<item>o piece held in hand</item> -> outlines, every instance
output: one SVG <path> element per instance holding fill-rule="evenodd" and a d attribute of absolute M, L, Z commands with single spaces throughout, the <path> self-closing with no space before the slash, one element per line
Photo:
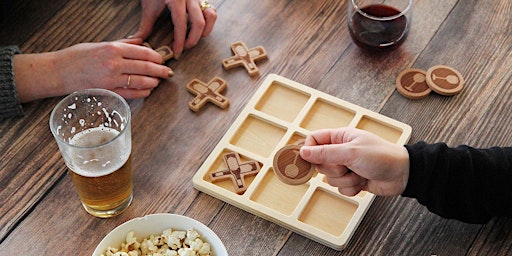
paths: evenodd
<path fill-rule="evenodd" d="M 238 194 L 242 194 L 246 191 L 247 187 L 245 182 L 244 177 L 250 175 L 255 175 L 259 172 L 260 168 L 258 161 L 249 161 L 241 164 L 240 155 L 237 153 L 228 153 L 223 155 L 223 159 L 227 169 L 221 171 L 210 173 L 210 178 L 212 182 L 230 179 L 233 181 L 235 192 Z"/>
<path fill-rule="evenodd" d="M 197 96 L 188 104 L 190 109 L 197 112 L 199 110 L 209 101 L 220 107 L 224 109 L 229 105 L 229 100 L 220 93 L 227 87 L 227 82 L 219 77 L 214 77 L 211 81 L 207 83 L 207 84 L 197 79 L 194 79 L 190 82 L 186 86 L 189 92 Z"/>
<path fill-rule="evenodd" d="M 227 70 L 239 66 L 244 66 L 248 72 L 250 76 L 259 75 L 259 70 L 255 63 L 255 62 L 260 60 L 267 59 L 268 56 L 265 50 L 262 46 L 255 47 L 250 49 L 242 42 L 238 41 L 231 45 L 231 49 L 234 54 L 235 55 L 226 59 L 222 60 L 222 66 Z"/>
<path fill-rule="evenodd" d="M 299 153 L 301 146 L 299 145 L 287 145 L 279 150 L 275 155 L 273 161 L 273 168 L 275 173 L 279 180 L 286 184 L 293 185 L 298 185 L 303 184 L 310 180 L 313 175 L 315 171 L 315 166 L 300 157 Z"/>

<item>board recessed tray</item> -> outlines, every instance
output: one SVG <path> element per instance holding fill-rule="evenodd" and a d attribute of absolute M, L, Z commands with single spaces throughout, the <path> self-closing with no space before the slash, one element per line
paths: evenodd
<path fill-rule="evenodd" d="M 345 247 L 369 208 L 375 196 L 367 192 L 362 192 L 353 197 L 342 196 L 335 187 L 326 184 L 325 176 L 316 172 L 307 183 L 300 185 L 287 185 L 277 178 L 272 168 L 274 155 L 282 147 L 305 139 L 306 135 L 311 131 L 324 128 L 353 127 L 369 131 L 393 143 L 403 145 L 409 140 L 412 130 L 410 126 L 288 79 L 271 73 L 267 76 L 260 87 L 193 177 L 193 185 L 197 189 L 244 210 L 278 224 L 304 236 L 340 251 Z M 241 162 L 257 162 L 260 167 L 258 174 L 244 177 L 246 189 L 243 193 L 236 189 L 231 180 L 215 181 L 211 180 L 211 174 L 227 169 L 222 156 L 237 152 Z"/>

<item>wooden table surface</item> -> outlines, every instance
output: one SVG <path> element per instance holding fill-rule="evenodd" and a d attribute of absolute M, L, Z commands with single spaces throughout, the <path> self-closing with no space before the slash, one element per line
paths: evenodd
<path fill-rule="evenodd" d="M 116 226 L 132 218 L 154 213 L 176 213 L 195 218 L 212 228 L 224 242 L 230 255 L 512 255 L 512 219 L 496 218 L 485 225 L 468 224 L 438 217 L 412 199 L 399 197 L 377 197 L 344 251 L 337 251 L 194 189 L 192 185 L 192 177 L 268 74 L 275 73 L 334 96 L 408 124 L 412 127 L 411 143 L 423 140 L 429 142 L 444 141 L 453 146 L 464 144 L 480 147 L 512 145 L 512 116 L 509 109 L 512 99 L 512 2 L 505 0 L 415 0 L 412 27 L 408 38 L 398 50 L 378 56 L 367 54 L 356 47 L 349 37 L 346 17 L 347 1 L 275 0 L 216 0 L 212 3 L 218 8 L 218 20 L 211 36 L 202 40 L 195 48 L 186 51 L 178 61 L 172 60 L 167 63 L 177 73 L 173 78 L 163 81 L 149 98 L 129 101 L 132 111 L 133 160 L 134 176 L 134 201 L 127 211 L 114 218 L 101 219 L 90 216 L 82 208 L 48 125 L 50 110 L 61 98 L 41 100 L 25 105 L 25 117 L 0 121 L 0 255 L 90 255 L 101 239 Z M 137 31 L 141 9 L 138 1 L 109 0 L 97 1 L 44 0 L 40 1 L 2 1 L 12 6 L 9 12 L 2 11 L 0 45 L 17 44 L 25 54 L 56 50 L 82 42 L 109 41 L 127 37 Z M 452 66 L 464 76 L 467 85 L 461 94 L 450 98 L 433 94 L 422 100 L 409 100 L 398 93 L 394 86 L 396 76 L 404 69 L 412 67 L 425 69 L 438 64 Z M 190 111 L 187 104 L 194 97 L 184 87 L 193 78 L 208 81 L 215 76 L 223 77 L 229 84 L 225 94 L 232 102 L 225 111 L 210 104 L 198 113 Z M 252 78 L 241 68 L 225 71 L 221 65 L 221 59 L 231 56 L 230 43 L 242 40 L 249 46 L 263 45 L 268 52 L 269 60 L 258 63 L 261 75 Z M 172 40 L 169 17 L 166 13 L 148 41 L 154 45 L 170 44 Z"/>

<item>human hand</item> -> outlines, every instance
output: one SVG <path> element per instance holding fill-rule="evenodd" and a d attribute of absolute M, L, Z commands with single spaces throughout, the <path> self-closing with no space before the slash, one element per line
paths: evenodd
<path fill-rule="evenodd" d="M 172 47 L 175 58 L 179 58 L 184 48 L 186 49 L 191 48 L 196 45 L 201 37 L 205 37 L 209 35 L 213 29 L 217 16 L 216 9 L 212 6 L 201 11 L 201 1 L 197 0 L 141 0 L 142 10 L 141 21 L 137 33 L 132 36 L 135 38 L 140 38 L 144 40 L 150 35 L 156 20 L 162 13 L 167 5 L 171 13 L 172 22 L 174 26 L 174 41 Z M 187 17 L 190 21 L 191 27 L 187 38 Z"/>
<path fill-rule="evenodd" d="M 314 131 L 307 137 L 304 145 L 300 151 L 300 156 L 307 161 L 316 164 L 319 172 L 325 174 L 328 182 L 332 186 L 338 187 L 339 193 L 349 196 L 353 196 L 364 190 L 382 196 L 399 195 L 404 191 L 407 184 L 409 172 L 409 156 L 406 148 L 389 142 L 369 132 L 353 128 L 342 128 L 338 129 L 329 129 Z"/>
<path fill-rule="evenodd" d="M 17 90 L 21 101 L 25 102 L 43 98 L 64 95 L 81 89 L 92 88 L 102 88 L 111 90 L 128 99 L 146 97 L 150 94 L 151 90 L 157 86 L 160 78 L 168 78 L 172 71 L 169 67 L 162 65 L 163 59 L 158 53 L 146 47 L 138 45 L 143 42 L 139 39 L 127 39 L 120 41 L 112 42 L 90 43 L 79 44 L 54 52 L 35 54 L 24 54 L 16 55 L 14 61 Z"/>

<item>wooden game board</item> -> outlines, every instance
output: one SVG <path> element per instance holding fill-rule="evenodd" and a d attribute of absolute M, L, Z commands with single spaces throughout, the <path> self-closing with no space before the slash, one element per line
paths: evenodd
<path fill-rule="evenodd" d="M 408 141 L 412 131 L 410 126 L 280 76 L 271 73 L 265 80 L 197 172 L 193 178 L 194 187 L 221 200 L 280 225 L 309 238 L 335 249 L 340 250 L 346 246 L 376 196 L 367 192 L 362 192 L 353 197 L 347 197 L 338 193 L 337 189 L 327 184 L 323 175 L 317 172 L 307 183 L 295 186 L 285 184 L 278 180 L 272 168 L 274 155 L 281 147 L 302 140 L 311 131 L 323 128 L 355 127 L 372 132 L 391 142 L 402 145 Z M 226 169 L 223 156 L 230 153 L 239 153 L 241 162 L 257 161 L 261 167 L 257 174 L 243 178 L 248 189 L 238 194 L 231 180 L 212 181 L 209 174 L 220 172 Z"/>

